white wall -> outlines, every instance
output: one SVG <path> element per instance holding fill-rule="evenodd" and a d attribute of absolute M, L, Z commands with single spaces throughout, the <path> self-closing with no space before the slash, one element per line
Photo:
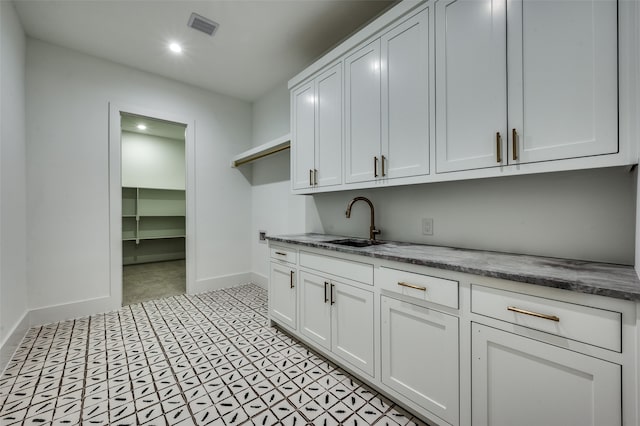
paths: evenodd
<path fill-rule="evenodd" d="M 269 274 L 267 244 L 258 242 L 258 231 L 263 230 L 272 235 L 305 232 L 305 204 L 310 197 L 290 195 L 290 158 L 289 149 L 281 152 L 241 167 L 253 169 L 247 175 L 252 184 L 251 252 L 252 256 L 252 269 L 255 283 L 265 285 Z M 253 147 L 289 133 L 289 93 L 285 82 L 272 89 L 252 105 Z"/>
<path fill-rule="evenodd" d="M 12 2 L 0 1 L 0 191 L 0 367 L 1 371 L 26 330 L 27 320 L 26 246 L 25 242 L 26 226 L 26 171 L 25 148 L 25 82 L 24 78 L 26 39 Z"/>
<path fill-rule="evenodd" d="M 122 186 L 127 187 L 136 187 L 170 189 L 185 189 L 185 141 L 131 132 L 122 131 L 121 144 L 122 150 L 121 154 Z"/>
<path fill-rule="evenodd" d="M 361 191 L 352 191 L 315 195 L 315 204 L 323 227 L 309 230 L 341 235 L 368 237 L 369 210 L 365 203 L 354 205 L 350 219 L 346 219 L 344 212 L 350 199 L 357 195 L 367 196 L 374 203 L 376 214 L 376 226 L 383 230 L 379 238 L 457 247 L 627 264 L 634 265 L 635 183 L 636 175 L 621 167 L 614 168 L 438 183 Z M 422 218 L 433 218 L 434 236 L 422 236 Z"/>
<path fill-rule="evenodd" d="M 30 308 L 53 312 L 51 316 L 83 312 L 75 302 L 89 306 L 92 299 L 102 300 L 109 297 L 109 207 L 108 114 L 110 101 L 120 105 L 131 105 L 195 120 L 195 204 L 196 232 L 195 253 L 195 281 L 199 290 L 250 275 L 249 240 L 248 232 L 237 232 L 250 224 L 251 188 L 245 178 L 229 167 L 230 157 L 250 147 L 251 133 L 251 106 L 244 102 L 29 38 L 27 48 L 27 156 L 28 216 L 29 228 L 27 233 L 29 298 Z M 55 309 L 56 304 L 70 309 Z"/>

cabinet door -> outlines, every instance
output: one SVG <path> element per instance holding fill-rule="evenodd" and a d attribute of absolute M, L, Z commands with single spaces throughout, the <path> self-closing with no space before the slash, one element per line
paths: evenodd
<path fill-rule="evenodd" d="M 621 425 L 621 366 L 521 336 L 474 323 L 472 327 L 472 422 L 474 426 L 530 426 L 605 425 L 610 426 Z"/>
<path fill-rule="evenodd" d="M 516 161 L 531 162 L 613 153 L 618 151 L 617 118 L 617 4 L 615 0 L 545 1 L 524 0 L 508 2 L 509 118 L 509 130 L 514 129 L 519 133 L 515 141 L 519 144 Z M 508 160 L 515 161 L 511 152 Z"/>
<path fill-rule="evenodd" d="M 296 293 L 296 283 L 295 270 L 278 263 L 271 263 L 271 269 L 269 287 L 269 311 L 272 318 L 280 323 L 288 326 L 295 330 L 296 328 L 296 308 L 297 304 Z"/>
<path fill-rule="evenodd" d="M 315 91 L 313 82 L 309 82 L 291 93 L 291 103 L 292 107 L 291 116 L 291 128 L 292 134 L 291 159 L 292 169 L 291 174 L 292 184 L 294 189 L 307 188 L 311 187 L 313 183 L 310 175 L 314 167 L 315 123 Z"/>
<path fill-rule="evenodd" d="M 429 21 L 429 8 L 396 27 L 381 37 L 382 70 L 382 153 L 385 157 L 385 169 L 380 171 L 382 175 L 390 178 L 429 174 Z"/>
<path fill-rule="evenodd" d="M 380 157 L 381 132 L 380 123 L 381 115 L 380 60 L 380 40 L 378 39 L 360 49 L 345 60 L 345 124 L 346 128 L 345 151 L 345 182 L 356 182 L 373 180 L 378 172 L 374 172 L 374 157 Z"/>
<path fill-rule="evenodd" d="M 342 64 L 339 63 L 321 75 L 316 80 L 316 92 L 317 96 L 316 115 L 316 129 L 315 166 L 318 171 L 317 186 L 325 186 L 338 185 L 342 183 L 342 139 L 343 135 L 342 120 Z"/>
<path fill-rule="evenodd" d="M 458 344 L 458 321 L 456 317 L 388 297 L 382 296 L 381 312 L 382 358 L 382 382 L 414 402 L 452 424 L 458 424 L 459 391 L 458 368 L 459 351 Z"/>
<path fill-rule="evenodd" d="M 330 301 L 332 303 L 331 318 L 332 352 L 347 362 L 371 376 L 374 376 L 374 324 L 373 293 L 342 283 L 331 282 Z"/>
<path fill-rule="evenodd" d="M 438 173 L 451 171 L 498 166 L 506 163 L 507 121 L 506 48 L 506 13 L 504 0 L 440 0 L 435 3 L 436 54 L 436 168 Z"/>
<path fill-rule="evenodd" d="M 317 275 L 302 271 L 300 275 L 300 332 L 306 337 L 321 346 L 329 350 L 331 349 L 331 306 L 329 300 L 329 280 Z"/>

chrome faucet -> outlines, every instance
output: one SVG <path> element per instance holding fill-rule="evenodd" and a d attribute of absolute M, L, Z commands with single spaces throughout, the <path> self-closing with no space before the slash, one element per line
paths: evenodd
<path fill-rule="evenodd" d="M 356 197 L 350 201 L 347 207 L 346 213 L 346 217 L 350 219 L 351 211 L 352 207 L 355 202 L 360 201 L 365 201 L 369 205 L 371 212 L 371 222 L 369 230 L 369 240 L 375 240 L 376 234 L 380 234 L 381 232 L 380 230 L 375 228 L 374 221 L 374 207 L 371 201 L 365 197 L 358 196 L 360 197 Z"/>

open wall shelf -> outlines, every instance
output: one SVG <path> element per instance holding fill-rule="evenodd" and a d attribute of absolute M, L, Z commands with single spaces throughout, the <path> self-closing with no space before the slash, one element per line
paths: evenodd
<path fill-rule="evenodd" d="M 237 167 L 257 160 L 284 150 L 290 148 L 290 133 L 266 143 L 243 152 L 232 158 L 231 167 Z"/>

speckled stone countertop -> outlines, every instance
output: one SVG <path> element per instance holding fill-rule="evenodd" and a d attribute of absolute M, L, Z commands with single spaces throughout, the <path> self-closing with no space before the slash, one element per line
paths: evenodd
<path fill-rule="evenodd" d="M 270 241 L 287 243 L 407 263 L 479 275 L 609 297 L 636 301 L 640 301 L 640 281 L 633 267 L 613 264 L 513 254 L 388 241 L 384 244 L 359 248 L 329 243 L 329 241 L 351 237 L 311 233 L 303 234 L 272 236 L 267 237 Z"/>

